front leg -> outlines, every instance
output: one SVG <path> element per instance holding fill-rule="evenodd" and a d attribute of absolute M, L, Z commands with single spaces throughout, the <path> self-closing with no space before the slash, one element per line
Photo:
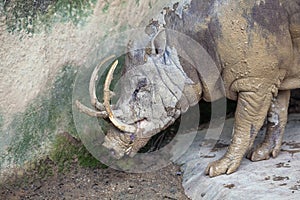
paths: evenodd
<path fill-rule="evenodd" d="M 287 113 L 289 102 L 290 96 L 290 92 L 289 90 L 287 91 L 279 91 L 278 96 L 275 98 L 273 100 L 268 113 L 268 122 L 266 135 L 264 140 L 262 144 L 254 151 L 253 152 L 250 158 L 253 161 L 258 161 L 268 159 L 269 159 L 271 155 L 273 157 L 277 157 L 280 151 L 281 147 L 282 139 L 284 134 L 284 130 L 287 122 Z"/>
<path fill-rule="evenodd" d="M 237 108 L 235 114 L 235 123 L 233 131 L 233 137 L 230 145 L 225 155 L 220 159 L 209 164 L 207 168 L 205 173 L 211 177 L 217 176 L 223 174 L 230 174 L 236 171 L 248 149 L 252 146 L 254 140 L 258 132 L 263 124 L 272 100 L 273 95 L 272 92 L 267 92 L 261 91 L 259 92 L 240 92 L 238 97 L 238 101 Z"/>

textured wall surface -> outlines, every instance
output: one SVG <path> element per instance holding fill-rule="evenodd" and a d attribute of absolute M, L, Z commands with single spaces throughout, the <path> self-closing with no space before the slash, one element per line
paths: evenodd
<path fill-rule="evenodd" d="M 23 167 L 26 163 L 46 155 L 57 133 L 66 132 L 76 135 L 72 117 L 72 89 L 77 69 L 88 64 L 90 53 L 104 47 L 99 46 L 102 40 L 114 34 L 144 25 L 165 6 L 170 4 L 174 0 L 147 0 L 143 1 L 135 0 L 126 1 L 122 0 L 107 0 L 103 1 L 91 0 L 68 1 L 64 0 L 29 1 L 14 0 L 0 2 L 0 115 L 0 177 L 6 174 L 10 174 L 15 168 Z"/>

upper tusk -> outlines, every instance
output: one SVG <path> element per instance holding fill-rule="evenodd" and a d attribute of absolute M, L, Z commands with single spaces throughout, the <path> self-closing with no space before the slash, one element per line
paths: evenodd
<path fill-rule="evenodd" d="M 115 117 L 111 109 L 110 104 L 110 97 L 111 93 L 109 89 L 111 82 L 113 78 L 113 74 L 118 63 L 118 60 L 116 60 L 113 64 L 108 73 L 104 84 L 104 106 L 108 114 L 108 116 L 110 120 L 114 125 L 115 126 L 122 131 L 131 133 L 135 133 L 137 130 L 137 128 L 135 126 L 126 124 L 116 118 Z"/>
<path fill-rule="evenodd" d="M 99 102 L 98 99 L 96 95 L 96 83 L 98 79 L 98 73 L 102 65 L 105 63 L 109 60 L 115 57 L 115 55 L 112 55 L 106 58 L 94 69 L 92 74 L 91 77 L 89 85 L 89 89 L 91 104 L 96 108 L 101 111 L 104 111 L 105 109 L 102 103 Z"/>

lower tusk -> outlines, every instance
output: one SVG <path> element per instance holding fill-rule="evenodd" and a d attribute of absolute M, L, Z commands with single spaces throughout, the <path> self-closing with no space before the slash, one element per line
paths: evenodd
<path fill-rule="evenodd" d="M 75 103 L 80 112 L 84 113 L 90 116 L 95 117 L 107 118 L 108 116 L 107 112 L 105 111 L 96 111 L 89 108 L 80 103 L 77 99 L 75 102 Z"/>
<path fill-rule="evenodd" d="M 110 98 L 111 92 L 109 89 L 111 82 L 113 78 L 113 74 L 116 67 L 118 63 L 118 60 L 116 60 L 113 64 L 108 73 L 105 81 L 104 88 L 104 103 L 103 103 L 107 113 L 110 120 L 114 125 L 115 126 L 122 131 L 131 133 L 135 133 L 137 130 L 138 129 L 134 126 L 126 124 L 116 118 L 113 113 L 111 109 L 110 102 Z"/>

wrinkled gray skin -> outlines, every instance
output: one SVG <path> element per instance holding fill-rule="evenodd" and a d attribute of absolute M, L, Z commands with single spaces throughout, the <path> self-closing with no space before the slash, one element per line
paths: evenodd
<path fill-rule="evenodd" d="M 268 125 L 265 141 L 255 149 L 249 152 L 248 156 L 253 162 L 277 156 L 280 150 L 284 128 L 286 124 L 288 103 L 291 89 L 300 88 L 300 0 L 266 0 L 262 1 L 250 0 L 221 0 L 198 1 L 194 0 L 188 5 L 175 4 L 173 8 L 165 9 L 165 28 L 174 30 L 184 33 L 201 44 L 213 59 L 221 74 L 225 89 L 223 93 L 227 98 L 238 101 L 235 117 L 235 123 L 232 142 L 224 156 L 207 167 L 206 174 L 212 177 L 224 174 L 229 174 L 237 170 L 243 157 L 251 148 L 257 134 L 267 117 Z M 202 98 L 210 102 L 215 99 L 208 93 L 223 86 L 215 86 L 220 83 L 213 79 L 211 84 L 204 81 L 201 77 L 201 71 L 197 72 L 197 63 L 188 63 L 179 57 L 177 48 L 170 44 L 172 38 L 168 38 L 168 32 L 160 30 L 161 24 L 153 20 L 146 28 L 144 33 L 148 35 L 148 42 L 143 49 L 135 49 L 139 42 L 131 40 L 128 46 L 129 52 L 127 56 L 121 93 L 115 108 L 120 111 L 115 115 L 124 123 L 137 126 L 144 131 L 137 133 L 124 133 L 115 128 L 111 129 L 105 138 L 104 146 L 110 149 L 116 158 L 120 158 L 125 155 L 134 156 L 139 149 L 154 135 L 169 126 L 190 106 L 194 105 Z M 192 55 L 193 52 L 186 43 L 182 42 L 181 48 Z M 181 17 L 177 12 L 182 10 Z"/>
<path fill-rule="evenodd" d="M 104 146 L 110 149 L 113 154 L 116 158 L 120 158 L 126 154 L 134 156 L 137 151 L 146 144 L 151 137 L 169 126 L 179 117 L 181 113 L 186 111 L 190 105 L 194 105 L 199 101 L 200 93 L 195 93 L 195 87 L 200 92 L 200 84 L 192 81 L 183 70 L 177 55 L 176 50 L 167 47 L 159 54 L 149 55 L 138 52 L 137 56 L 147 57 L 147 62 L 141 64 L 136 66 L 130 66 L 119 81 L 121 85 L 121 90 L 120 97 L 117 103 L 114 107 L 117 111 L 115 113 L 116 117 L 127 124 L 134 125 L 143 131 L 138 134 L 133 134 L 127 133 L 123 134 L 114 128 L 110 130 L 105 138 Z M 130 63 L 135 62 L 131 60 L 135 52 L 130 52 L 127 58 Z"/>

